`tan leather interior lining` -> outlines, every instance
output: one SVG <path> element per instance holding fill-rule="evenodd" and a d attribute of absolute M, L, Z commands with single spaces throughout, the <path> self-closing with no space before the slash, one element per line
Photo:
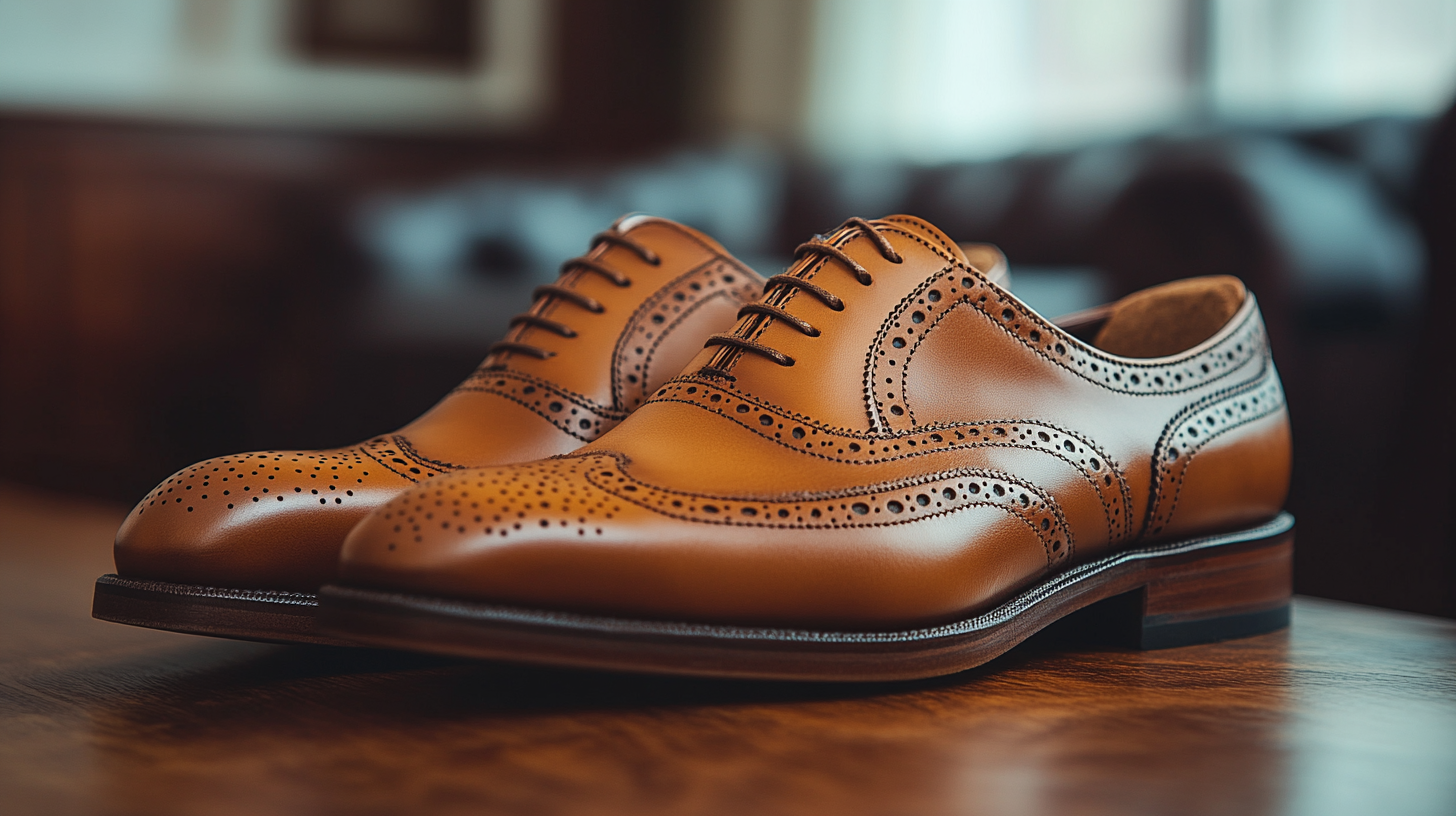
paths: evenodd
<path fill-rule="evenodd" d="M 1247 291 L 1238 277 L 1222 275 L 1195 278 L 1159 285 L 1130 295 L 1112 305 L 1110 314 L 1092 342 L 1098 348 L 1120 356 L 1138 358 L 1164 357 L 1188 350 L 1212 336 L 1229 321 L 1242 305 Z"/>

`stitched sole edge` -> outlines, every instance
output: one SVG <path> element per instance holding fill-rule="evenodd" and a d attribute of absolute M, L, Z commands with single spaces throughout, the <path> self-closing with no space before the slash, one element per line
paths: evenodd
<path fill-rule="evenodd" d="M 106 574 L 97 579 L 93 599 L 92 616 L 97 619 L 141 627 L 191 634 L 275 643 L 300 643 L 341 646 L 357 645 L 340 637 L 315 631 L 318 606 L 318 595 L 291 591 L 238 589 L 125 578 L 114 574 Z"/>
<path fill-rule="evenodd" d="M 1046 626 L 1090 604 L 1144 587 L 1143 568 L 1182 563 L 1293 540 L 1294 518 L 1282 512 L 1271 521 L 1246 530 L 1194 538 L 1119 552 L 1053 575 L 985 613 L 943 625 L 899 631 L 829 631 L 644 620 L 529 609 L 334 585 L 325 586 L 320 592 L 320 630 L 366 644 L 453 655 L 588 668 L 747 678 L 855 681 L 913 679 L 962 671 L 990 660 Z M 1246 636 L 1279 629 L 1288 623 L 1288 598 L 1267 608 L 1244 609 L 1204 621 L 1183 621 L 1175 627 L 1146 618 L 1144 643 L 1149 648 Z"/>

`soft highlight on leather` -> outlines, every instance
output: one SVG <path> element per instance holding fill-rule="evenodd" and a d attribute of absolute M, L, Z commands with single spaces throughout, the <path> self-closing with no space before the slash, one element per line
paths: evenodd
<path fill-rule="evenodd" d="M 119 530 L 114 551 L 118 572 L 122 577 L 221 587 L 313 591 L 334 575 L 339 547 L 355 523 L 396 494 L 428 478 L 466 468 L 534 460 L 569 452 L 609 431 L 688 361 L 712 332 L 730 324 L 741 305 L 757 295 L 763 280 L 728 254 L 718 243 L 689 228 L 663 219 L 637 216 L 623 220 L 581 260 L 569 263 L 555 286 L 569 291 L 564 295 L 543 294 L 475 373 L 421 417 L 400 430 L 348 448 L 326 451 L 267 451 L 212 458 L 176 472 L 140 501 Z M 581 304 L 599 304 L 599 314 Z"/>
<path fill-rule="evenodd" d="M 986 608 L 1047 575 L 1139 543 L 1254 526 L 1277 515 L 1287 492 L 1291 452 L 1284 400 L 1254 296 L 1242 296 L 1233 314 L 1191 347 L 1151 358 L 1119 356 L 1085 343 L 1038 315 L 982 273 L 935 227 L 911 216 L 848 224 L 807 250 L 787 273 L 800 282 L 771 283 L 760 301 L 778 311 L 747 310 L 729 336 L 742 343 L 713 343 L 614 430 L 569 456 L 515 466 L 457 471 L 424 482 L 386 503 L 352 531 L 341 555 L 340 580 L 346 585 L 495 604 L 653 619 L 753 625 L 895 629 L 954 619 Z"/>

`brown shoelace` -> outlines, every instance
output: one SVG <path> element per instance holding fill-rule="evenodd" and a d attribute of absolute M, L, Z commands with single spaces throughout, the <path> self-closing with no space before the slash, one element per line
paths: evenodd
<path fill-rule="evenodd" d="M 806 292 L 834 311 L 842 311 L 845 307 L 844 301 L 826 289 L 808 280 L 787 274 L 779 274 L 767 280 L 760 300 L 740 308 L 738 315 L 740 319 L 748 315 L 762 315 L 768 318 L 781 320 L 809 337 L 818 337 L 822 332 L 806 321 L 769 302 L 770 290 L 777 286 L 776 295 L 798 290 Z M 796 262 L 806 256 L 818 256 L 838 261 L 850 271 L 861 285 L 870 286 L 874 279 L 864 267 L 837 247 L 816 235 L 814 239 L 798 246 L 793 253 Z M 715 334 L 706 341 L 705 346 L 723 346 L 762 356 L 782 366 L 793 366 L 796 361 L 791 357 L 775 349 L 734 334 Z M 857 227 L 874 242 L 882 257 L 893 263 L 900 263 L 904 260 L 884 236 L 867 220 L 858 217 L 846 220 L 835 232 L 850 227 Z M 700 369 L 700 373 L 732 379 L 723 367 L 709 365 Z"/>
<path fill-rule="evenodd" d="M 508 324 L 511 328 L 522 325 L 543 329 L 559 336 L 568 338 L 577 337 L 577 332 L 566 324 L 540 316 L 539 301 L 548 298 L 557 298 L 574 304 L 594 314 L 602 313 L 606 309 L 601 303 L 561 283 L 559 278 L 557 283 L 542 285 L 533 290 L 531 310 L 513 317 Z M 661 259 L 655 252 L 613 228 L 593 236 L 591 243 L 592 250 L 604 243 L 629 249 L 646 262 L 654 266 L 660 265 Z M 582 269 L 601 275 L 620 287 L 631 286 L 631 279 L 590 257 L 582 256 L 565 261 L 560 270 L 561 277 L 576 269 Z M 552 357 L 556 354 L 526 342 L 503 340 L 491 344 L 486 357 L 502 352 L 517 353 L 540 359 Z"/>

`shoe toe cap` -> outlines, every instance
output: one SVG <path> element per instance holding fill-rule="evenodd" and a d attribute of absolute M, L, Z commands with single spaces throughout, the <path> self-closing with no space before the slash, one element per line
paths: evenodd
<path fill-rule="evenodd" d="M 211 586 L 312 591 L 334 575 L 340 545 L 353 525 L 412 482 L 381 466 L 359 447 L 332 451 L 255 452 L 206 460 L 174 473 L 140 501 L 119 529 L 115 545 L 116 570 L 124 577 Z"/>

